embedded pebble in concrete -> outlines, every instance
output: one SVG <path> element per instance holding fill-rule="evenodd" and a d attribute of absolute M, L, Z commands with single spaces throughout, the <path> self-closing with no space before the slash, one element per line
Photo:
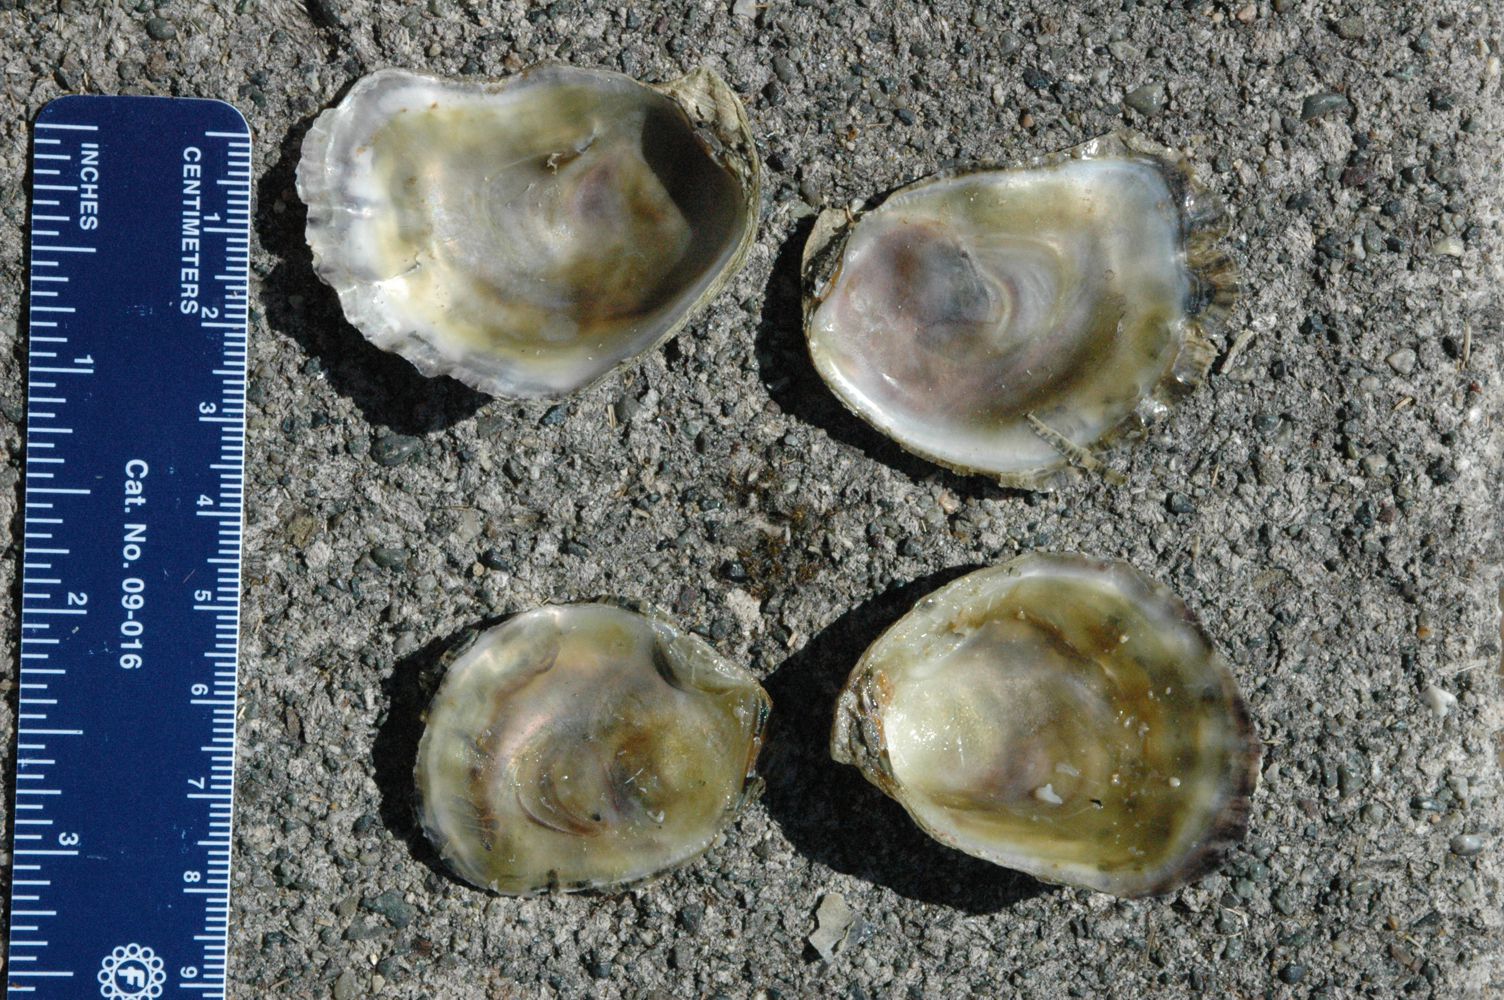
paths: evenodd
<path fill-rule="evenodd" d="M 1457 697 L 1450 692 L 1433 684 L 1427 684 L 1423 692 L 1423 698 L 1426 705 L 1436 717 L 1445 717 L 1457 704 Z"/>
<path fill-rule="evenodd" d="M 1387 364 L 1399 375 L 1409 375 L 1414 371 L 1417 360 L 1416 352 L 1408 348 L 1403 348 L 1392 353 L 1385 359 Z"/>
<path fill-rule="evenodd" d="M 1161 83 L 1155 82 L 1142 85 L 1128 92 L 1124 99 L 1125 104 L 1143 116 L 1152 116 L 1160 114 L 1165 108 L 1167 101 L 1166 87 Z"/>
<path fill-rule="evenodd" d="M 840 893 L 827 893 L 821 899 L 815 915 L 816 925 L 808 940 L 812 948 L 827 962 L 831 960 L 848 946 L 853 926 L 858 918 Z"/>
<path fill-rule="evenodd" d="M 1452 853 L 1465 857 L 1470 857 L 1481 853 L 1485 846 L 1484 838 L 1476 834 L 1469 833 L 1456 836 L 1449 842 Z"/>
<path fill-rule="evenodd" d="M 1347 98 L 1341 94 L 1329 91 L 1321 91 L 1307 96 L 1303 102 L 1301 114 L 1302 119 L 1309 121 L 1333 113 L 1347 110 L 1349 106 Z"/>
<path fill-rule="evenodd" d="M 765 3 L 667 2 L 514 4 L 493 0 L 22 4 L 0 1 L 0 414 L 0 547 L 17 552 L 23 386 L 16 303 L 23 301 L 28 123 L 63 89 L 227 98 L 248 114 L 255 139 L 245 585 L 229 993 L 244 997 L 806 998 L 1327 997 L 1489 998 L 1504 991 L 1498 676 L 1504 305 L 1497 295 L 1504 137 L 1497 2 L 1026 3 Z M 559 407 L 489 401 L 366 346 L 312 271 L 292 176 L 306 124 L 364 72 L 383 66 L 496 78 L 554 58 L 660 81 L 709 64 L 745 101 L 766 160 L 764 220 L 746 269 L 671 345 Z M 910 460 L 843 411 L 809 366 L 800 332 L 797 262 L 811 214 L 962 162 L 1016 163 L 1126 125 L 1188 155 L 1226 206 L 1244 289 L 1206 386 L 1178 408 L 1171 428 L 1125 455 L 1120 486 L 1088 477 L 1052 496 L 1008 492 Z M 833 696 L 863 648 L 913 603 L 960 572 L 1035 548 L 1071 549 L 1129 561 L 1179 592 L 1229 658 L 1267 748 L 1248 838 L 1219 874 L 1162 900 L 1127 902 L 1035 885 L 939 848 L 826 750 Z M 449 640 L 475 622 L 542 603 L 612 595 L 655 603 L 763 677 L 777 707 L 762 765 L 768 788 L 701 863 L 622 896 L 496 900 L 438 874 L 411 826 L 411 761 L 433 666 Z M 809 949 L 815 909 L 838 892 L 870 930 L 828 964 Z M 1174 98 L 1156 116 L 1123 111 L 1123 96 L 1156 81 Z M 14 773 L 14 699 L 0 699 L 0 771 Z M 18 663 L 14 612 L 0 615 L 0 663 Z M 1458 698 L 1443 719 L 1422 697 L 1432 683 Z M 653 394 L 657 404 L 616 421 L 613 404 Z M 18 559 L 0 560 L 0 589 L 14 602 Z M 398 570 L 374 562 L 377 547 L 407 552 Z M 1359 17 L 1362 37 L 1342 38 L 1333 23 Z M 1416 352 L 1408 375 L 1386 360 L 1401 349 Z M 153 38 L 152 17 L 174 26 L 173 38 Z"/>

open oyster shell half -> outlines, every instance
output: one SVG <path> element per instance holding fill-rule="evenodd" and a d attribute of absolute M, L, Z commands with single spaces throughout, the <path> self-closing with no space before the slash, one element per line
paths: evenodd
<path fill-rule="evenodd" d="M 473 885 L 510 895 L 618 887 L 679 867 L 701 854 L 754 790 L 753 772 L 771 702 L 752 674 L 724 659 L 702 640 L 658 619 L 600 603 L 537 608 L 481 633 L 454 658 L 429 708 L 415 766 L 421 825 L 449 868 Z"/>
<path fill-rule="evenodd" d="M 942 466 L 1026 488 L 1050 488 L 1074 466 L 1097 467 L 1094 451 L 1111 438 L 1159 417 L 1174 398 L 1200 382 L 1213 354 L 1204 328 L 1233 297 L 1232 267 L 1215 246 L 1217 209 L 1195 186 L 1181 156 L 1129 136 L 1107 136 L 1019 169 L 982 169 L 936 175 L 900 189 L 864 213 L 828 210 L 818 218 L 805 249 L 805 333 L 814 366 L 845 405 L 905 448 Z"/>
<path fill-rule="evenodd" d="M 1038 878 L 1128 897 L 1164 892 L 1204 874 L 1244 834 L 1261 752 L 1229 668 L 1176 596 L 1123 563 L 1039 553 L 971 573 L 924 598 L 866 650 L 838 699 L 831 755 L 859 767 L 865 777 L 903 805 L 921 828 L 943 844 Z"/>
<path fill-rule="evenodd" d="M 498 82 L 452 81 L 389 68 L 360 79 L 339 104 L 320 114 L 304 140 L 297 176 L 299 194 L 308 207 L 307 236 L 317 273 L 337 291 L 347 319 L 374 344 L 402 355 L 427 375 L 449 374 L 489 394 L 511 397 L 556 397 L 579 389 L 673 335 L 739 268 L 753 239 L 760 197 L 760 169 L 745 112 L 730 87 L 704 68 L 662 86 L 647 86 L 615 72 L 545 64 Z"/>

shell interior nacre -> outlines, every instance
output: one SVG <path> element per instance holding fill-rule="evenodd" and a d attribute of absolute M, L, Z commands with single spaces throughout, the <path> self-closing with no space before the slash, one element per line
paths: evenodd
<path fill-rule="evenodd" d="M 929 178 L 901 189 L 864 214 L 826 213 L 816 225 L 805 254 L 810 290 L 806 303 L 806 336 L 815 367 L 845 405 L 909 450 L 952 469 L 985 474 L 1015 486 L 1049 487 L 1068 464 L 1092 464 L 1091 449 L 1134 424 L 1158 416 L 1174 394 L 1199 382 L 1212 355 L 1200 327 L 1214 301 L 1226 302 L 1232 285 L 1226 260 L 1212 247 L 1208 227 L 1214 216 L 1176 163 L 1118 139 L 1103 139 L 1025 169 L 972 171 Z"/>
<path fill-rule="evenodd" d="M 298 173 L 299 193 L 309 208 L 307 234 L 319 275 L 336 289 L 348 320 L 375 344 L 402 354 L 427 374 L 450 374 L 485 392 L 511 397 L 556 396 L 575 391 L 670 336 L 741 265 L 755 228 L 759 168 L 744 112 L 729 87 L 705 69 L 658 89 L 608 71 L 547 64 L 500 82 L 455 82 L 398 70 L 383 70 L 361 79 L 338 105 L 320 115 L 306 137 Z"/>
<path fill-rule="evenodd" d="M 840 698 L 831 749 L 836 759 L 855 764 L 936 839 L 975 856 L 1045 879 L 1127 896 L 1164 891 L 1203 873 L 1227 844 L 1243 835 L 1259 752 L 1230 670 L 1176 597 L 1126 565 L 1062 556 L 1033 555 L 967 575 L 925 598 L 866 651 Z"/>
<path fill-rule="evenodd" d="M 627 885 L 686 863 L 703 852 L 746 799 L 771 702 L 750 673 L 724 659 L 703 641 L 661 620 L 603 604 L 549 606 L 521 614 L 483 633 L 453 661 L 430 707 L 415 769 L 423 828 L 447 864 L 468 882 L 503 894 L 519 894 Z"/>

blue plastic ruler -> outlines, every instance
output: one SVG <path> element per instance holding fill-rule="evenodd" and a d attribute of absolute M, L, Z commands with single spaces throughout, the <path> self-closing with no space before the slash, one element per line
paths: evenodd
<path fill-rule="evenodd" d="M 241 544 L 251 142 L 245 121 L 233 107 L 215 100 L 71 95 L 48 104 L 34 122 L 20 679 L 7 978 L 9 995 L 66 999 L 224 996 L 228 920 Z"/>

